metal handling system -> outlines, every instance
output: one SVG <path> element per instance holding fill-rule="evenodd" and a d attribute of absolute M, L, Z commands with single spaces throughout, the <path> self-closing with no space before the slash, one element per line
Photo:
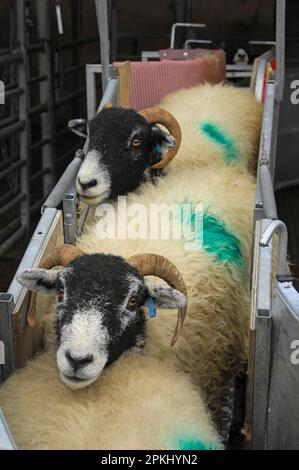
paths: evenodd
<path fill-rule="evenodd" d="M 292 356 L 294 341 L 299 340 L 299 295 L 292 285 L 292 280 L 287 270 L 287 229 L 284 223 L 278 219 L 273 188 L 279 109 L 283 97 L 284 81 L 285 0 L 277 0 L 276 44 L 274 49 L 266 53 L 257 60 L 252 79 L 252 88 L 258 100 L 262 100 L 264 81 L 267 66 L 275 57 L 276 61 L 276 72 L 271 75 L 267 81 L 258 165 L 256 198 L 253 214 L 254 222 L 251 298 L 250 352 L 248 376 L 246 434 L 248 443 L 254 449 L 298 449 L 299 439 L 299 427 L 295 418 L 299 413 L 299 401 L 297 397 L 299 386 L 299 366 L 292 362 Z M 60 227 L 60 237 L 62 242 L 74 244 L 77 236 L 81 233 L 88 211 L 88 206 L 77 219 L 77 199 L 74 182 L 87 146 L 87 141 L 82 149 L 77 150 L 74 158 L 42 206 L 42 216 L 18 269 L 31 268 L 38 265 L 45 248 L 50 243 L 53 231 L 62 212 L 56 208 L 63 202 L 63 235 Z M 119 102 L 119 80 L 109 60 L 108 13 L 106 0 L 95 0 L 100 39 L 102 65 L 86 65 L 87 105 L 89 119 L 107 103 L 111 102 L 116 107 Z M 14 278 L 7 292 L 0 294 L 0 329 L 1 339 L 5 344 L 5 363 L 0 369 L 0 379 L 4 380 L 16 367 L 17 360 L 13 342 L 12 325 L 15 312 L 21 313 L 25 323 L 28 305 L 24 300 L 27 293 Z M 95 74 L 102 74 L 103 97 L 98 108 L 96 100 Z M 24 145 L 26 150 L 25 115 L 21 117 Z M 277 252 L 277 264 L 273 263 L 273 251 Z M 45 154 L 46 159 L 51 159 L 51 151 Z M 174 41 L 174 27 L 172 37 L 172 44 Z M 4 432 L 0 426 L 0 435 Z M 12 439 L 9 444 L 14 447 Z M 20 57 L 20 50 L 16 57 Z M 26 213 L 24 205 L 24 218 Z"/>

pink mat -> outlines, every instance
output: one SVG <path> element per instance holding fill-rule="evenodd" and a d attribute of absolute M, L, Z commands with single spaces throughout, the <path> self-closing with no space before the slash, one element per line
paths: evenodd
<path fill-rule="evenodd" d="M 169 60 L 141 62 L 130 62 L 131 72 L 131 107 L 138 110 L 154 106 L 160 102 L 164 96 L 179 89 L 190 87 L 203 82 L 216 83 L 221 82 L 225 77 L 225 56 L 223 51 L 212 51 L 192 60 Z"/>

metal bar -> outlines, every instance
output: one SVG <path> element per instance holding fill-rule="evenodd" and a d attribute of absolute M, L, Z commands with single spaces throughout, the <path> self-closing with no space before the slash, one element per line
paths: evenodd
<path fill-rule="evenodd" d="M 10 432 L 2 411 L 0 407 L 0 450 L 16 450 L 16 445 L 12 436 Z"/>
<path fill-rule="evenodd" d="M 272 46 L 276 44 L 276 42 L 275 41 L 271 41 L 255 40 L 250 40 L 249 43 L 251 45 L 270 45 Z"/>
<path fill-rule="evenodd" d="M 267 450 L 293 450 L 298 449 L 299 435 L 299 430 L 296 418 L 299 412 L 298 401 L 298 396 L 299 380 L 297 355 L 296 351 L 298 343 L 299 333 L 299 295 L 288 278 L 282 281 L 277 283 L 273 306 L 273 321 L 272 354 L 271 380 L 269 394 L 269 414 L 267 436 Z"/>
<path fill-rule="evenodd" d="M 36 228 L 19 266 L 18 269 L 20 271 L 25 269 L 32 268 L 35 262 L 46 239 L 57 214 L 57 210 L 52 208 L 46 208 Z M 24 289 L 14 278 L 8 290 L 9 293 L 13 294 L 15 302 L 16 308 L 18 307 L 18 303 L 20 299 L 21 294 Z"/>
<path fill-rule="evenodd" d="M 173 49 L 175 44 L 175 38 L 176 30 L 178 27 L 193 28 L 205 28 L 206 26 L 205 24 L 199 23 L 185 23 L 177 22 L 172 25 L 171 32 L 170 48 Z"/>
<path fill-rule="evenodd" d="M 212 41 L 210 40 L 193 39 L 192 39 L 187 39 L 189 40 L 186 40 L 184 44 L 184 48 L 188 48 L 189 45 L 193 43 L 198 44 L 212 44 Z"/>
<path fill-rule="evenodd" d="M 287 252 L 288 234 L 286 226 L 282 221 L 278 220 L 273 220 L 264 231 L 261 237 L 260 242 L 260 246 L 265 247 L 269 246 L 270 241 L 275 233 L 279 233 L 278 253 L 277 260 L 277 276 L 283 276 L 286 274 L 287 258 Z"/>
<path fill-rule="evenodd" d="M 108 13 L 107 0 L 95 0 L 98 29 L 100 37 L 101 64 L 102 66 L 102 92 L 104 93 L 108 83 L 110 66 L 110 52 L 108 24 Z"/>
<path fill-rule="evenodd" d="M 231 64 L 227 64 L 226 66 L 226 70 L 233 71 L 252 71 L 252 65 L 241 65 Z"/>
<path fill-rule="evenodd" d="M 21 159 L 12 164 L 10 167 L 0 172 L 0 181 L 1 181 L 8 176 L 8 175 L 17 170 L 20 168 L 24 168 L 25 165 L 26 167 L 26 160 L 22 159 Z"/>
<path fill-rule="evenodd" d="M 0 55 L 0 67 L 15 63 L 21 62 L 23 59 L 23 52 L 20 50 L 15 50 L 17 51 L 12 51 L 10 54 Z"/>
<path fill-rule="evenodd" d="M 61 45 L 57 46 L 57 50 L 62 51 L 68 49 L 74 48 L 76 46 L 82 46 L 93 42 L 97 42 L 98 40 L 98 36 L 94 36 L 89 38 L 79 39 L 73 40 Z"/>
<path fill-rule="evenodd" d="M 26 236 L 26 228 L 24 227 L 20 227 L 17 231 L 12 234 L 9 238 L 2 243 L 1 242 L 0 249 L 0 256 L 1 256 L 17 243 L 25 234 Z"/>
<path fill-rule="evenodd" d="M 41 38 L 41 42 L 34 44 L 29 45 L 27 46 L 27 50 L 29 53 L 36 52 L 43 52 L 44 50 L 44 41 L 43 43 Z"/>
<path fill-rule="evenodd" d="M 6 225 L 0 232 L 0 242 L 1 242 L 6 238 L 11 235 L 12 232 L 19 228 L 20 224 L 20 220 L 18 219 L 16 219 Z"/>
<path fill-rule="evenodd" d="M 254 89 L 255 95 L 257 100 L 261 102 L 262 101 L 264 82 L 265 73 L 267 64 L 273 57 L 273 51 L 268 51 L 262 55 L 259 59 L 258 69 L 257 71 L 255 83 L 255 91 Z"/>
<path fill-rule="evenodd" d="M 252 323 L 251 327 L 255 332 L 253 386 L 252 435 L 252 445 L 254 449 L 265 449 L 266 445 L 266 436 L 268 417 L 268 397 L 270 378 L 270 359 L 271 343 L 272 321 L 272 253 L 273 249 L 271 241 L 269 246 L 265 247 L 257 246 L 255 252 L 255 257 L 253 262 L 255 277 L 252 284 Z M 264 219 L 257 222 L 255 241 L 257 245 L 260 235 L 265 229 L 270 222 Z"/>
<path fill-rule="evenodd" d="M 251 76 L 251 72 L 233 71 L 231 72 L 227 72 L 226 74 L 226 78 L 250 78 Z"/>
<path fill-rule="evenodd" d="M 285 20 L 286 0 L 277 0 L 276 3 L 276 84 L 275 97 L 278 102 L 283 100 L 284 87 L 285 69 Z"/>
<path fill-rule="evenodd" d="M 70 187 L 64 196 L 63 201 L 64 226 L 64 240 L 66 244 L 75 244 L 76 240 L 77 230 L 77 196 L 75 186 L 73 182 Z"/>
<path fill-rule="evenodd" d="M 94 68 L 92 65 L 88 64 L 87 66 L 86 64 L 86 84 L 87 106 L 87 116 L 89 120 L 96 115 L 96 104 L 97 100 L 96 96 L 96 84 L 95 77 L 94 72 L 95 74 Z"/>
<path fill-rule="evenodd" d="M 275 130 L 273 125 L 274 123 L 274 111 L 275 89 L 275 83 L 272 79 L 267 82 L 266 95 L 264 109 L 263 121 L 261 135 L 261 143 L 259 151 L 259 162 L 267 160 L 269 163 L 271 173 L 273 178 L 273 171 L 272 167 L 275 154 L 274 150 L 273 141 L 276 140 L 276 136 L 273 134 Z"/>
<path fill-rule="evenodd" d="M 44 168 L 36 173 L 32 176 L 30 178 L 30 183 L 32 183 L 38 179 L 43 176 L 47 173 L 51 171 L 51 168 L 46 168 L 48 167 Z"/>
<path fill-rule="evenodd" d="M 28 84 L 30 84 L 30 85 L 38 82 L 47 80 L 48 77 L 45 75 L 37 75 L 39 76 L 35 76 L 28 79 Z"/>
<path fill-rule="evenodd" d="M 119 80 L 114 78 L 110 78 L 107 85 L 105 92 L 101 100 L 98 110 L 99 111 L 108 103 L 112 103 L 114 107 L 118 105 L 118 91 Z"/>
<path fill-rule="evenodd" d="M 14 193 L 13 191 L 9 191 L 3 195 L 0 199 L 0 206 L 2 206 L 3 205 L 13 197 L 14 197 Z"/>
<path fill-rule="evenodd" d="M 41 121 L 41 137 L 42 141 L 46 142 L 42 147 L 42 162 L 44 168 L 51 168 L 51 171 L 44 172 L 43 179 L 43 192 L 44 198 L 50 192 L 54 185 L 55 163 L 56 146 L 55 127 L 55 109 L 53 93 L 54 86 L 53 81 L 52 54 L 52 45 L 51 20 L 51 0 L 45 0 L 42 2 L 36 2 L 37 26 L 39 36 L 45 40 L 44 49 L 44 53 L 38 54 L 39 74 L 47 77 L 47 81 L 39 81 L 39 88 L 40 100 L 45 100 L 47 106 L 42 110 Z"/>
<path fill-rule="evenodd" d="M 119 104 L 118 87 L 119 83 L 116 72 L 113 66 L 110 66 L 110 77 L 108 81 L 107 87 L 101 101 L 100 106 L 97 106 L 96 84 L 95 75 L 97 73 L 102 73 L 102 66 L 95 64 L 86 64 L 86 80 L 87 102 L 87 116 L 89 120 L 95 116 L 97 112 L 101 110 L 106 103 L 111 102 L 114 106 L 118 106 Z"/>
<path fill-rule="evenodd" d="M 64 196 L 65 192 L 65 188 L 68 188 L 75 178 L 78 172 L 82 162 L 83 154 L 82 150 L 77 150 L 75 157 L 72 161 L 68 166 L 43 205 L 41 210 L 43 211 L 47 208 L 56 208 L 61 202 Z"/>
<path fill-rule="evenodd" d="M 15 123 L 0 130 L 0 140 L 2 140 L 10 135 L 23 130 L 25 126 L 25 120 L 21 120 Z"/>
<path fill-rule="evenodd" d="M 30 150 L 33 151 L 40 148 L 41 147 L 48 144 L 50 140 L 51 139 L 45 138 L 35 143 L 30 146 Z"/>
<path fill-rule="evenodd" d="M 1 119 L 0 124 L 0 129 L 1 129 L 10 125 L 11 124 L 16 122 L 19 116 L 15 115 L 7 118 Z"/>
<path fill-rule="evenodd" d="M 80 64 L 76 65 L 63 69 L 63 74 L 73 73 L 75 71 L 82 69 L 82 70 L 84 69 L 86 64 Z"/>
<path fill-rule="evenodd" d="M 35 106 L 29 109 L 29 116 L 31 117 L 37 114 L 39 114 L 43 113 L 48 110 L 48 104 L 46 103 L 42 103 L 40 104 Z"/>
<path fill-rule="evenodd" d="M 13 97 L 18 96 L 24 93 L 24 89 L 23 88 L 17 87 L 18 88 L 14 88 L 8 91 L 5 91 L 5 99 L 9 99 Z"/>
<path fill-rule="evenodd" d="M 56 6 L 55 4 L 56 10 L 57 25 L 59 34 L 63 34 L 64 32 L 62 16 L 61 9 L 61 4 L 60 0 L 56 0 Z"/>
<path fill-rule="evenodd" d="M 270 219 L 277 219 L 277 211 L 274 193 L 272 179 L 269 169 L 268 164 L 268 160 L 260 163 L 259 171 L 259 175 L 260 187 L 265 218 Z"/>
<path fill-rule="evenodd" d="M 0 381 L 3 382 L 15 369 L 15 364 L 14 345 L 13 341 L 12 320 L 12 313 L 14 309 L 14 299 L 12 295 L 8 293 L 0 293 L 0 337 L 1 345 L 4 345 L 4 358 L 0 361 L 0 365 L 3 361 L 5 363 L 0 366 Z"/>
<path fill-rule="evenodd" d="M 19 120 L 24 123 L 19 140 L 19 151 L 20 157 L 26 164 L 22 165 L 20 173 L 20 191 L 28 196 L 23 202 L 22 200 L 20 211 L 21 224 L 28 232 L 30 224 L 29 201 L 29 183 L 28 170 L 30 159 L 30 153 L 29 149 L 30 145 L 30 140 L 29 117 L 28 113 L 30 96 L 28 82 L 28 57 L 26 53 L 26 29 L 25 6 L 25 0 L 19 0 L 16 4 L 16 8 L 18 21 L 17 28 L 18 41 L 23 55 L 23 62 L 18 67 L 18 80 L 19 86 L 25 91 L 19 98 Z"/>
<path fill-rule="evenodd" d="M 55 102 L 55 108 L 58 108 L 66 104 L 71 101 L 75 98 L 83 94 L 85 94 L 86 89 L 84 87 L 79 90 L 77 90 L 71 93 L 60 100 Z"/>
<path fill-rule="evenodd" d="M 26 195 L 21 193 L 13 199 L 8 203 L 4 205 L 0 208 L 0 217 L 13 207 L 17 205 L 27 197 Z"/>
<path fill-rule="evenodd" d="M 1 171 L 4 167 L 6 169 L 8 166 L 12 164 L 18 160 L 19 160 L 19 156 L 18 154 L 14 154 L 11 158 L 3 160 L 0 163 L 0 169 Z"/>
<path fill-rule="evenodd" d="M 30 215 L 31 215 L 37 212 L 40 212 L 45 199 L 46 198 L 42 197 L 30 206 Z"/>

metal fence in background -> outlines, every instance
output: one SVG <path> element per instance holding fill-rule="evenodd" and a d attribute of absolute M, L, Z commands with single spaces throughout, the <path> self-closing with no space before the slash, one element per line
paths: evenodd
<path fill-rule="evenodd" d="M 92 1 L 88 10 L 81 0 L 73 0 L 63 3 L 61 22 L 57 24 L 55 2 L 48 0 L 14 0 L 1 7 L 1 14 L 7 18 L 9 38 L 0 37 L 1 44 L 6 41 L 5 47 L 0 48 L 0 76 L 5 88 L 5 104 L 0 104 L 0 255 L 4 254 L 20 239 L 32 233 L 35 217 L 39 212 L 43 202 L 49 194 L 59 176 L 72 158 L 79 145 L 79 138 L 69 132 L 66 123 L 71 117 L 79 117 L 86 114 L 85 89 L 85 62 L 99 61 L 98 35 L 96 29 L 93 35 L 85 36 L 82 31 L 82 15 L 96 9 Z"/>

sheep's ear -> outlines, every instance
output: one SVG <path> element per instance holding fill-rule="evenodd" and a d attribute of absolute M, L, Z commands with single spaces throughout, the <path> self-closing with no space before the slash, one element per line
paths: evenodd
<path fill-rule="evenodd" d="M 17 273 L 16 278 L 19 283 L 25 287 L 32 291 L 40 291 L 46 293 L 51 293 L 56 291 L 56 284 L 57 276 L 59 271 L 55 270 L 35 269 L 28 269 Z"/>
<path fill-rule="evenodd" d="M 81 137 L 87 138 L 88 132 L 88 121 L 85 119 L 73 119 L 68 122 L 68 128 L 73 132 Z"/>
<path fill-rule="evenodd" d="M 154 305 L 158 307 L 172 309 L 178 308 L 182 308 L 186 306 L 187 300 L 185 295 L 175 289 L 165 285 L 146 283 L 147 291 L 148 291 L 148 295 L 152 297 L 154 302 Z"/>
<path fill-rule="evenodd" d="M 174 147 L 176 143 L 176 140 L 174 136 L 168 133 L 163 131 L 161 128 L 154 124 L 151 129 L 151 139 L 153 147 L 154 152 L 159 154 L 163 157 L 166 152 L 167 152 L 169 148 Z"/>

